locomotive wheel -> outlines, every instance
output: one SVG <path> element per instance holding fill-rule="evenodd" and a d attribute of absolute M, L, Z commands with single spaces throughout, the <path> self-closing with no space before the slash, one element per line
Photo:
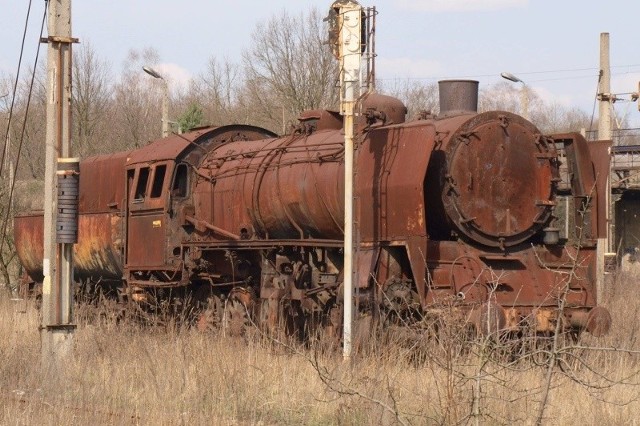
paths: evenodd
<path fill-rule="evenodd" d="M 230 336 L 241 336 L 245 335 L 247 331 L 253 327 L 252 312 L 255 305 L 255 296 L 250 289 L 237 288 L 237 291 L 233 291 L 229 296 L 224 306 L 223 327 Z"/>
<path fill-rule="evenodd" d="M 223 320 L 224 310 L 224 305 L 220 295 L 212 295 L 207 299 L 206 306 L 198 316 L 196 326 L 199 331 L 204 332 L 212 332 L 221 328 Z"/>
<path fill-rule="evenodd" d="M 303 340 L 305 333 L 305 317 L 297 301 L 270 299 L 263 299 L 260 304 L 259 321 L 261 330 L 270 337 L 282 339 L 291 338 L 299 340 Z"/>
<path fill-rule="evenodd" d="M 229 335 L 236 337 L 244 335 L 247 329 L 252 325 L 251 320 L 246 307 L 243 303 L 238 300 L 233 299 L 226 302 L 224 313 L 224 326 Z"/>
<path fill-rule="evenodd" d="M 262 299 L 260 305 L 260 319 L 259 321 L 261 329 L 266 333 L 270 335 L 275 335 L 278 329 L 280 316 L 280 305 L 278 299 Z"/>
<path fill-rule="evenodd" d="M 336 350 L 341 347 L 342 339 L 343 309 L 341 304 L 335 304 L 324 311 L 326 312 L 322 327 L 319 331 L 318 337 L 318 341 L 323 348 L 331 351 Z"/>

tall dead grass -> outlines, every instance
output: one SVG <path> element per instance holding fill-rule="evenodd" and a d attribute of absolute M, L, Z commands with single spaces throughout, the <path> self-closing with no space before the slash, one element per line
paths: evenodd
<path fill-rule="evenodd" d="M 57 375 L 41 362 L 37 312 L 30 303 L 1 300 L 0 312 L 0 424 L 78 424 L 151 424 L 155 425 L 194 424 L 338 424 L 342 425 L 385 424 L 535 424 L 547 371 L 531 363 L 490 356 L 490 346 L 480 342 L 465 351 L 442 343 L 389 344 L 382 350 L 364 352 L 345 364 L 339 353 L 256 338 L 244 339 L 223 337 L 172 328 L 142 328 L 132 324 L 81 324 L 75 334 L 73 356 Z M 551 391 L 545 412 L 544 424 L 630 424 L 640 411 L 638 354 L 611 349 L 640 350 L 637 334 L 640 304 L 636 297 L 637 277 L 620 277 L 607 293 L 607 303 L 615 319 L 612 334 L 599 340 L 586 336 L 570 362 L 554 371 Z"/>

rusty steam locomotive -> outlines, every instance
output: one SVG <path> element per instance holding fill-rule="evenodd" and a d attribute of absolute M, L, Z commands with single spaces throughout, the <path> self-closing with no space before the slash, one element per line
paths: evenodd
<path fill-rule="evenodd" d="M 603 228 L 593 149 L 579 134 L 545 136 L 529 121 L 506 111 L 477 112 L 477 81 L 444 81 L 440 83 L 440 113 L 436 116 L 425 112 L 412 121 L 405 121 L 406 107 L 397 99 L 377 94 L 367 95 L 357 127 L 355 194 L 357 260 L 354 303 L 357 318 L 374 317 L 380 323 L 413 320 L 434 310 L 446 299 L 471 315 L 479 329 L 489 309 L 494 314 L 493 324 L 504 330 L 519 330 L 525 323 L 541 332 L 552 331 L 559 320 L 565 328 L 601 335 L 609 331 L 610 315 L 596 300 L 596 241 Z M 341 326 L 343 268 L 344 153 L 341 115 L 331 111 L 317 110 L 304 112 L 295 131 L 280 137 L 264 129 L 246 125 L 208 127 L 154 141 L 141 149 L 89 158 L 80 163 L 79 242 L 75 246 L 75 280 L 119 297 L 120 301 L 146 306 L 189 296 L 204 308 L 197 320 L 206 327 L 224 323 L 239 333 L 249 321 L 271 328 L 283 319 L 334 329 Z M 15 217 L 15 238 L 18 255 L 29 277 L 25 285 L 35 290 L 42 280 L 43 214 L 33 211 Z M 560 233 L 557 225 L 558 195 L 570 200 L 564 204 L 572 223 L 570 232 Z M 560 147 L 568 170 L 566 182 L 560 177 Z M 558 299 L 564 299 L 564 310 L 558 311 Z"/>

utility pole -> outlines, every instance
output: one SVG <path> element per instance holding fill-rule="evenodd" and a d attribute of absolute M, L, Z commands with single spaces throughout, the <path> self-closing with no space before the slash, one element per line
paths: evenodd
<path fill-rule="evenodd" d="M 615 98 L 611 95 L 610 82 L 610 68 L 609 33 L 600 33 L 600 81 L 598 93 L 599 107 L 598 140 L 612 140 L 611 121 L 611 104 Z M 603 289 L 605 282 L 605 254 L 611 251 L 611 207 L 610 199 L 611 195 L 610 180 L 610 174 L 608 172 L 605 196 L 605 213 L 606 235 L 598 238 L 597 247 L 597 295 L 598 303 L 602 302 Z"/>
<path fill-rule="evenodd" d="M 44 227 L 43 294 L 41 336 L 43 364 L 58 372 L 62 361 L 71 351 L 74 328 L 73 319 L 73 243 L 77 242 L 79 163 L 78 159 L 71 157 L 71 130 L 72 44 L 78 41 L 71 37 L 71 0 L 50 0 L 48 8 L 48 37 L 40 41 L 48 43 L 47 75 L 48 74 L 46 120 L 46 151 L 44 205 Z"/>
<path fill-rule="evenodd" d="M 357 252 L 354 248 L 354 184 L 353 180 L 354 168 L 354 128 L 357 102 L 360 94 L 360 80 L 362 52 L 362 8 L 355 0 L 337 0 L 332 5 L 329 18 L 331 27 L 335 30 L 332 35 L 334 43 L 334 54 L 340 63 L 340 90 L 341 112 L 344 118 L 345 156 L 344 211 L 344 238 L 343 301 L 344 305 L 343 328 L 343 357 L 346 361 L 351 357 L 352 347 L 353 303 L 353 284 L 355 272 L 355 257 Z"/>

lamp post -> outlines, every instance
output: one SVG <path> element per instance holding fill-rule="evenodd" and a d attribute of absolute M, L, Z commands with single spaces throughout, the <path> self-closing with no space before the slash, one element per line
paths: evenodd
<path fill-rule="evenodd" d="M 13 163 L 10 159 L 11 146 L 10 133 L 10 112 L 4 112 L 6 123 L 6 128 L 4 140 L 4 148 L 2 152 L 2 162 L 0 162 L 0 175 L 3 171 L 8 168 L 9 177 L 8 184 L 8 193 L 13 186 L 14 174 L 14 169 Z M 13 201 L 12 198 L 9 207 L 9 211 L 13 211 Z M 0 100 L 10 95 L 7 92 L 6 94 L 0 95 Z M 3 130 L 5 129 L 3 126 Z"/>
<path fill-rule="evenodd" d="M 0 164 L 0 171 L 2 171 L 4 167 L 7 167 L 8 159 L 10 152 L 9 128 L 9 114 L 5 112 L 3 115 L 6 115 L 6 127 L 5 140 L 4 149 L 2 155 L 2 161 Z M 7 94 L 0 95 L 0 99 L 7 97 L 10 93 L 5 93 Z M 4 131 L 4 126 L 3 129 Z"/>
<path fill-rule="evenodd" d="M 143 66 L 143 71 L 148 74 L 154 78 L 162 80 L 163 84 L 162 112 L 162 137 L 168 137 L 170 132 L 169 131 L 169 122 L 168 113 L 169 95 L 168 84 L 166 80 L 156 71 L 152 68 L 147 66 Z"/>
<path fill-rule="evenodd" d="M 504 78 L 510 81 L 517 83 L 522 83 L 522 87 L 520 95 L 521 95 L 521 103 L 522 115 L 525 119 L 529 120 L 529 101 L 528 88 L 526 84 L 523 80 L 512 74 L 507 72 L 503 72 L 499 75 Z"/>

